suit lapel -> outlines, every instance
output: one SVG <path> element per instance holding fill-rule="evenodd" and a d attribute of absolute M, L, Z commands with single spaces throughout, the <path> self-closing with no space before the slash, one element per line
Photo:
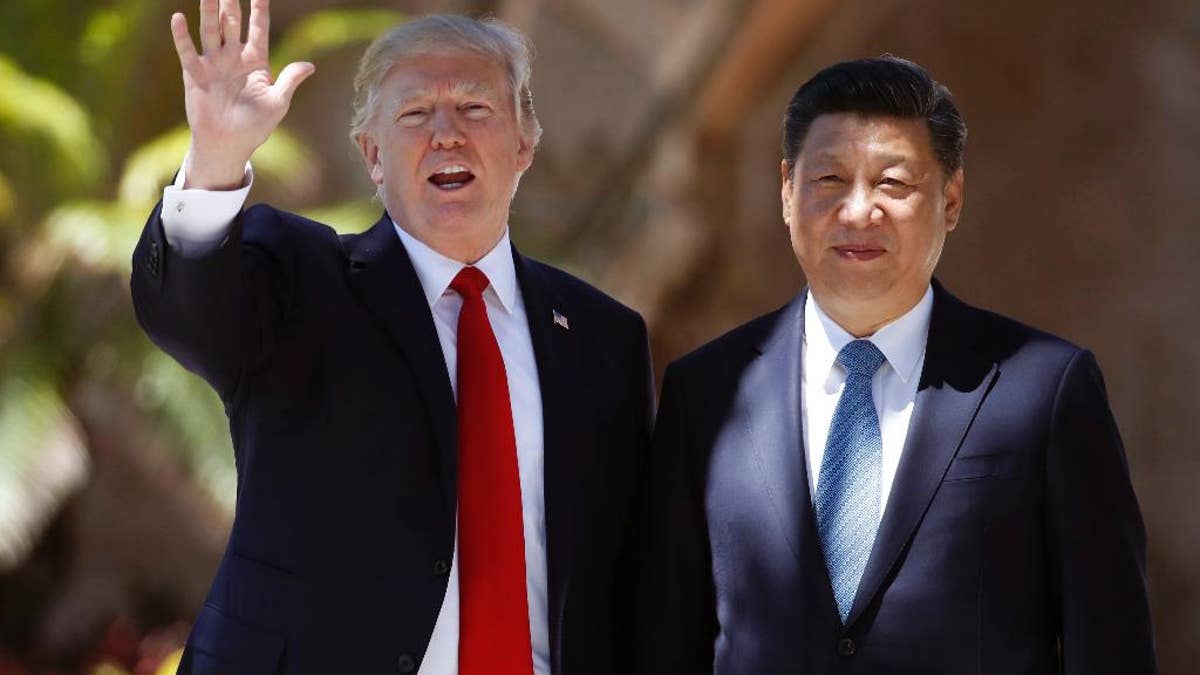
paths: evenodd
<path fill-rule="evenodd" d="M 441 458 L 447 513 L 454 517 L 457 504 L 457 417 L 453 393 L 430 308 L 410 259 L 395 231 L 390 217 L 386 213 L 377 224 L 362 234 L 343 237 L 343 248 L 348 258 L 347 281 L 351 288 L 404 354 L 428 408 Z"/>
<path fill-rule="evenodd" d="M 570 317 L 570 310 L 539 268 L 513 248 L 514 264 L 525 305 L 538 373 L 542 405 L 544 466 L 543 476 L 551 656 L 552 669 L 557 672 L 561 669 L 562 629 L 564 610 L 570 581 L 577 526 L 576 505 L 584 481 L 577 475 L 576 462 L 570 450 L 580 445 L 572 440 L 580 377 L 577 372 L 579 364 L 575 335 L 554 323 L 554 311 Z"/>
<path fill-rule="evenodd" d="M 935 280 L 933 284 L 935 293 L 925 361 L 904 448 L 883 517 L 847 623 L 853 624 L 877 594 L 924 515 L 961 444 L 998 371 L 996 364 L 975 351 L 976 335 L 967 316 L 969 309 L 950 294 Z"/>
<path fill-rule="evenodd" d="M 811 504 L 802 443 L 800 390 L 804 295 L 803 292 L 781 310 L 777 321 L 768 334 L 756 346 L 759 356 L 747 370 L 742 379 L 739 408 L 743 415 L 767 494 L 780 521 L 787 543 L 797 557 L 802 554 L 806 521 L 811 521 Z"/>
<path fill-rule="evenodd" d="M 808 289 L 803 289 L 796 298 L 782 309 L 773 327 L 758 344 L 756 350 L 760 355 L 748 368 L 742 380 L 739 407 L 746 422 L 745 428 L 752 441 L 756 463 L 767 495 L 793 554 L 809 577 L 810 587 L 819 598 L 814 598 L 828 616 L 837 617 L 836 606 L 817 535 L 804 448 L 801 407 L 802 345 L 804 330 L 804 309 Z"/>

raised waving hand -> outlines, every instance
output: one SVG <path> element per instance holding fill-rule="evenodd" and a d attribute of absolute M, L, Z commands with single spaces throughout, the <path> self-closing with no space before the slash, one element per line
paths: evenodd
<path fill-rule="evenodd" d="M 251 0 L 247 39 L 242 43 L 242 14 L 239 0 L 200 0 L 200 32 L 201 51 L 197 52 L 189 33 L 186 16 L 179 12 L 172 16 L 171 29 L 183 72 L 186 113 L 191 132 L 191 144 L 186 172 L 187 188 L 228 189 L 242 185 L 245 164 L 256 149 L 264 143 L 286 114 L 295 90 L 316 68 L 309 62 L 288 63 L 274 80 L 270 74 L 268 58 L 269 28 L 269 0 Z"/>

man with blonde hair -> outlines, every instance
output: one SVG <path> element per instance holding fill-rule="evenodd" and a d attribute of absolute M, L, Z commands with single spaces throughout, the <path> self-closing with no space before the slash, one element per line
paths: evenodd
<path fill-rule="evenodd" d="M 497 21 L 433 15 L 395 27 L 367 48 L 355 82 L 353 137 L 387 212 L 365 233 L 339 237 L 331 228 L 263 204 L 241 211 L 253 177 L 247 160 L 281 121 L 299 84 L 315 71 L 310 63 L 291 63 L 273 80 L 267 68 L 268 0 L 252 0 L 244 44 L 238 0 L 201 0 L 199 53 L 180 13 L 171 24 L 183 72 L 192 143 L 183 168 L 151 216 L 134 253 L 132 289 L 139 320 L 155 343 L 215 387 L 229 415 L 239 479 L 237 508 L 229 544 L 188 641 L 180 673 L 372 673 L 570 675 L 615 672 L 613 588 L 640 456 L 648 441 L 653 393 L 645 325 L 639 316 L 578 279 L 521 255 L 509 244 L 508 211 L 521 174 L 530 166 L 541 131 L 529 89 L 531 51 L 521 33 Z"/>

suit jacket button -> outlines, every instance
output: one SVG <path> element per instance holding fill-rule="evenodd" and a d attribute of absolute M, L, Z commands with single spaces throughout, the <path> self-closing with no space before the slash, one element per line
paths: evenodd
<path fill-rule="evenodd" d="M 837 650 L 840 655 L 844 657 L 848 657 L 855 654 L 856 648 L 854 641 L 849 638 L 842 638 L 838 643 Z"/>
<path fill-rule="evenodd" d="M 416 660 L 408 653 L 400 655 L 397 663 L 399 671 L 403 673 L 413 673 L 416 669 Z"/>
<path fill-rule="evenodd" d="M 434 572 L 436 576 L 441 577 L 447 576 L 450 571 L 450 565 L 445 559 L 438 559 L 434 564 Z"/>
<path fill-rule="evenodd" d="M 155 277 L 159 276 L 161 256 L 159 244 L 156 242 L 151 242 L 150 246 L 149 259 L 147 263 L 147 268 L 150 274 Z"/>

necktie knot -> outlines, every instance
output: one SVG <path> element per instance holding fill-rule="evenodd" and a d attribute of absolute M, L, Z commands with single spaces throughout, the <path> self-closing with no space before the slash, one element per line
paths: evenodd
<path fill-rule="evenodd" d="M 490 282 L 485 274 L 477 268 L 472 266 L 463 267 L 451 282 L 450 287 L 466 300 L 480 297 L 485 289 L 489 286 Z"/>
<path fill-rule="evenodd" d="M 837 355 L 837 362 L 845 368 L 849 377 L 856 376 L 871 378 L 886 359 L 880 350 L 871 341 L 864 339 L 857 339 L 844 346 Z"/>

